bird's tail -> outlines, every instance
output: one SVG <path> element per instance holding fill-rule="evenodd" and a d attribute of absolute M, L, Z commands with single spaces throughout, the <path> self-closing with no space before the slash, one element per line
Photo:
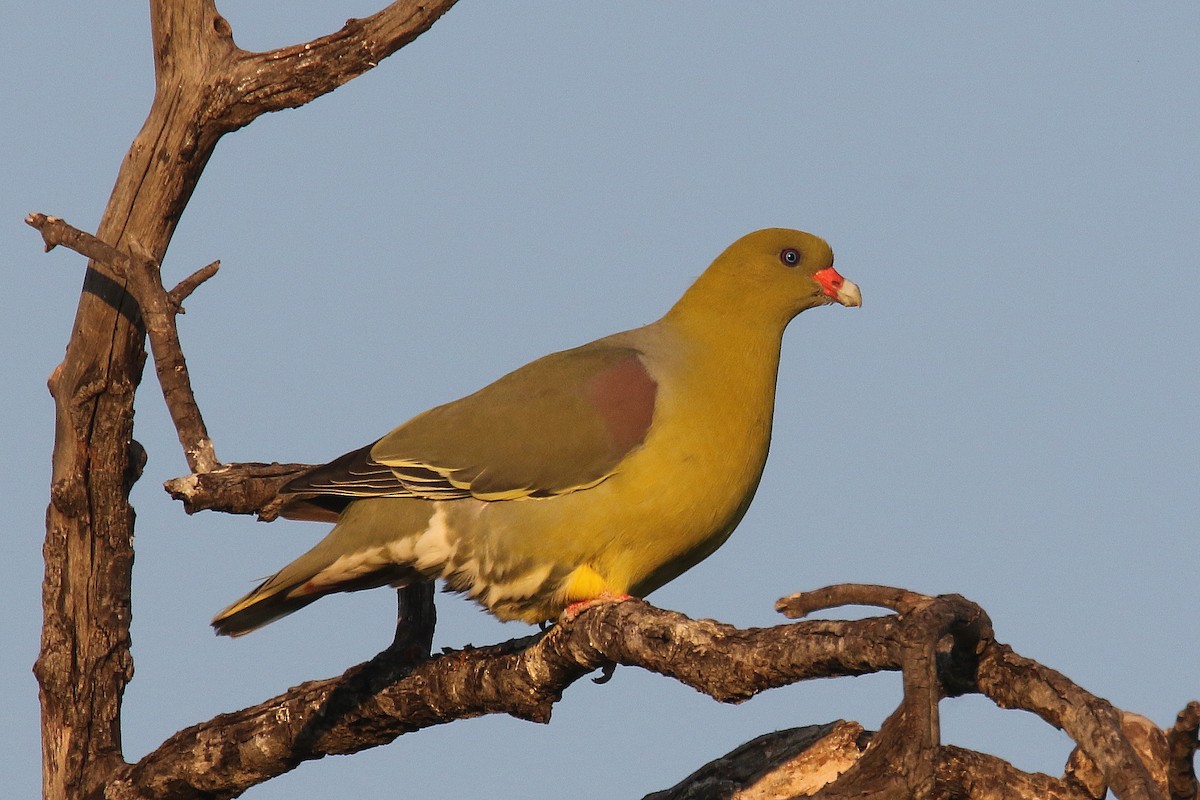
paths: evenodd
<path fill-rule="evenodd" d="M 402 586 L 420 577 L 412 568 L 396 564 L 377 564 L 368 570 L 350 570 L 350 574 L 330 575 L 330 567 L 337 568 L 328 559 L 322 558 L 318 548 L 313 549 L 262 583 L 242 598 L 215 616 L 211 623 L 217 635 L 242 636 L 294 612 L 330 593 L 355 591 L 389 585 Z"/>
<path fill-rule="evenodd" d="M 239 636 L 250 632 L 293 612 L 329 593 L 355 591 L 388 585 L 401 586 L 437 576 L 436 564 L 430 568 L 431 575 L 423 576 L 417 569 L 415 557 L 405 558 L 405 553 L 415 556 L 415 540 L 427 531 L 436 505 L 423 502 L 401 503 L 384 499 L 363 498 L 352 503 L 341 513 L 335 526 L 324 539 L 214 618 L 211 624 L 219 635 Z"/>
<path fill-rule="evenodd" d="M 272 585 L 278 576 L 272 576 L 245 596 L 215 616 L 211 623 L 217 635 L 241 636 L 302 608 L 319 598 L 322 594 L 297 595 L 292 593 L 296 586 Z"/>

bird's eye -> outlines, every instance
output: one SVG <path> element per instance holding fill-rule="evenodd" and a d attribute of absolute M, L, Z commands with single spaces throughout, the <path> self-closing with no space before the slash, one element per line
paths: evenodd
<path fill-rule="evenodd" d="M 800 254 L 795 248 L 786 248 L 780 252 L 780 259 L 785 266 L 794 267 L 800 262 Z"/>

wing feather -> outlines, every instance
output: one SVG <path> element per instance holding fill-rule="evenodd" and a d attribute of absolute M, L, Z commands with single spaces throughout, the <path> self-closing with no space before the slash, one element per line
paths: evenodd
<path fill-rule="evenodd" d="M 419 498 L 429 500 L 452 500 L 470 497 L 490 501 L 543 498 L 590 488 L 609 478 L 628 454 L 643 443 L 652 422 L 658 387 L 635 349 L 595 343 L 539 359 L 469 396 L 425 412 L 370 445 L 344 455 L 293 480 L 280 491 L 296 504 L 311 502 L 325 510 L 339 511 L 352 499 L 368 497 Z"/>

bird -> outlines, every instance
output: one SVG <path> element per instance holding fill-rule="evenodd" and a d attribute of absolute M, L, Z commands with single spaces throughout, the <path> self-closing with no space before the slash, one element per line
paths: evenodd
<path fill-rule="evenodd" d="M 541 624 L 557 619 L 569 607 L 610 598 L 644 597 L 709 556 L 726 541 L 746 512 L 763 474 L 770 442 L 783 334 L 789 322 L 804 310 L 833 303 L 853 308 L 862 304 L 859 287 L 836 272 L 831 246 L 813 233 L 771 227 L 741 237 L 721 253 L 659 321 L 534 360 L 472 394 L 420 414 L 374 442 L 300 475 L 279 489 L 277 505 L 284 518 L 335 522 L 328 536 L 213 618 L 215 632 L 239 637 L 332 593 L 440 579 L 447 591 L 465 594 L 499 619 Z"/>

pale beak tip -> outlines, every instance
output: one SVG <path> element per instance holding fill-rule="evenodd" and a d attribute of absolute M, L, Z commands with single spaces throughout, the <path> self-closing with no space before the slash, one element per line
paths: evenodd
<path fill-rule="evenodd" d="M 853 281 L 846 280 L 836 293 L 836 301 L 847 307 L 860 307 L 862 303 L 860 288 Z"/>

